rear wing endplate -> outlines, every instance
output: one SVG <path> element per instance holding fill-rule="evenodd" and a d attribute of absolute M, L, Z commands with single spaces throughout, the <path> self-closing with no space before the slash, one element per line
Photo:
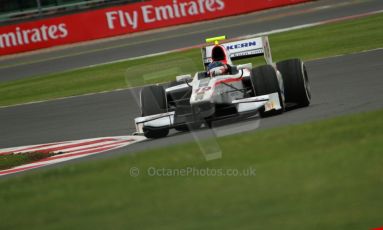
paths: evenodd
<path fill-rule="evenodd" d="M 219 44 L 226 48 L 230 56 L 231 60 L 237 60 L 245 58 L 260 56 L 264 56 L 267 64 L 273 64 L 270 46 L 269 41 L 267 36 L 259 37 L 241 40 L 225 43 Z M 211 45 L 202 48 L 202 56 L 203 62 L 205 67 L 212 62 L 212 50 L 215 45 Z"/>

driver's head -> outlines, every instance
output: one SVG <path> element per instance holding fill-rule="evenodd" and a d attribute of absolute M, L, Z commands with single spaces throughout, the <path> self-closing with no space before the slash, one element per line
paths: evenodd
<path fill-rule="evenodd" d="M 227 65 L 219 61 L 213 61 L 208 65 L 207 72 L 209 76 L 214 77 L 214 76 L 226 74 L 228 72 L 228 68 Z"/>

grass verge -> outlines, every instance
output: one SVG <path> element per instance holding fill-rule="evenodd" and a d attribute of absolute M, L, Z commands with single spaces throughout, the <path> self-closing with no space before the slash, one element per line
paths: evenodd
<path fill-rule="evenodd" d="M 0 155 L 0 170 L 10 169 L 10 168 L 30 163 L 53 156 L 58 154 L 52 153 L 32 152 L 28 152 L 26 153 L 10 154 L 4 155 Z"/>
<path fill-rule="evenodd" d="M 325 121 L 219 138 L 218 142 L 223 150 L 223 159 L 208 162 L 204 161 L 197 145 L 192 143 L 155 150 L 140 154 L 65 166 L 18 177 L 9 178 L 0 181 L 0 215 L 4 221 L 0 221 L 0 229 L 84 229 L 127 229 L 277 229 L 369 229 L 383 225 L 381 214 L 383 210 L 382 190 L 383 140 L 383 110 L 338 118 Z M 217 169 L 227 169 L 242 170 L 251 167 L 256 168 L 256 176 L 167 176 L 154 176 L 149 172 L 152 168 L 176 170 L 192 168 L 196 170 Z M 132 167 L 139 169 L 141 173 L 135 177 L 130 175 Z"/>
<path fill-rule="evenodd" d="M 173 80 L 175 75 L 195 72 L 202 68 L 199 48 L 193 50 L 142 59 L 123 62 L 61 73 L 0 84 L 0 106 L 16 104 L 82 94 L 105 91 L 139 85 Z M 370 49 L 383 47 L 383 13 L 361 19 L 353 20 L 278 34 L 270 35 L 270 41 L 274 59 L 281 60 L 297 57 L 307 60 L 341 54 L 347 54 Z M 127 84 L 125 77 L 129 80 Z"/>

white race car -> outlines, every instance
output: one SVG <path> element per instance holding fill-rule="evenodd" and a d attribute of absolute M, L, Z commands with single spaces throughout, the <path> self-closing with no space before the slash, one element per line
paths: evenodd
<path fill-rule="evenodd" d="M 261 117 L 281 114 L 287 109 L 306 106 L 310 104 L 311 96 L 308 76 L 305 65 L 300 59 L 292 59 L 274 63 L 272 57 L 267 36 L 254 38 L 219 44 L 219 40 L 224 40 L 225 36 L 207 39 L 208 45 L 202 48 L 202 55 L 205 71 L 197 72 L 194 76 L 188 75 L 177 76 L 175 81 L 167 88 L 161 85 L 151 85 L 143 87 L 140 93 L 140 100 L 142 116 L 135 119 L 137 134 L 142 134 L 149 138 L 158 138 L 167 136 L 171 128 L 181 131 L 186 131 L 199 128 L 204 124 L 210 126 L 215 121 L 235 117 L 245 118 L 255 115 L 259 112 Z M 251 63 L 240 65 L 233 65 L 232 60 L 245 58 L 263 55 L 267 64 L 253 68 Z"/>

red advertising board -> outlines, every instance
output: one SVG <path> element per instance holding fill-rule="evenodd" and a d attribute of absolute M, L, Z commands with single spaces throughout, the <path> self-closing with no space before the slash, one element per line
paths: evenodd
<path fill-rule="evenodd" d="M 234 15 L 275 7 L 309 1 L 311 0 L 153 0 L 140 3 L 130 4 L 63 16 L 0 27 L 0 55 L 5 55 L 60 45 L 115 36 L 164 27 Z"/>

